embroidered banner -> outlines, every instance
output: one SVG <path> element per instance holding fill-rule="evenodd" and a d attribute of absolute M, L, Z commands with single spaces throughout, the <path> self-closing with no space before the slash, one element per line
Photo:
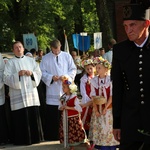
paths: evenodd
<path fill-rule="evenodd" d="M 37 50 L 38 52 L 38 47 L 37 40 L 36 36 L 32 33 L 28 34 L 23 34 L 23 38 L 24 48 L 28 50 L 29 51 L 33 48 Z"/>
<path fill-rule="evenodd" d="M 98 32 L 94 33 L 94 49 L 98 49 L 102 47 L 102 32 Z"/>

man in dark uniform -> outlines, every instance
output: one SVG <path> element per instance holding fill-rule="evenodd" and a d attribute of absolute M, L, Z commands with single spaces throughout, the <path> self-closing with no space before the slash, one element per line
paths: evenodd
<path fill-rule="evenodd" d="M 149 16 L 149 4 L 143 5 L 145 4 L 133 4 L 127 5 L 123 7 L 123 23 L 128 39 L 113 46 L 113 52 L 112 74 L 113 86 L 113 125 L 114 131 L 113 129 L 114 136 L 116 140 L 120 141 L 120 150 L 150 150 L 150 42 L 149 27 L 150 23 Z"/>

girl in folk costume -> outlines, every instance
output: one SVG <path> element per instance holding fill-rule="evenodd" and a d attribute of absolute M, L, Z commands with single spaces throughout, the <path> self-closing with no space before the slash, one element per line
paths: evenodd
<path fill-rule="evenodd" d="M 84 143 L 84 141 L 86 138 L 85 132 L 83 127 L 82 122 L 80 118 L 80 114 L 82 111 L 79 100 L 75 92 L 77 91 L 77 86 L 73 83 L 64 78 L 63 85 L 63 91 L 64 93 L 60 99 L 59 111 L 60 110 L 62 110 L 62 115 L 60 125 L 60 143 L 64 143 L 64 147 L 68 147 L 71 149 L 69 150 L 74 150 L 74 146 L 76 146 L 82 143 Z"/>
<path fill-rule="evenodd" d="M 116 146 L 119 144 L 114 138 L 113 133 L 112 122 L 113 124 L 112 115 L 112 85 L 110 77 L 108 74 L 111 67 L 110 63 L 106 60 L 101 57 L 96 57 L 94 61 L 95 65 L 96 63 L 96 68 L 97 76 L 96 76 L 92 79 L 91 80 L 91 92 L 90 96 L 92 97 L 93 103 L 93 113 L 91 119 L 92 128 L 90 132 L 92 133 L 90 138 L 92 138 L 91 140 L 94 142 L 95 146 L 95 148 L 102 150 L 116 150 Z"/>
<path fill-rule="evenodd" d="M 88 136 L 89 130 L 91 117 L 92 111 L 92 103 L 90 95 L 91 89 L 90 81 L 94 76 L 94 69 L 95 71 L 94 65 L 92 59 L 86 59 L 88 60 L 83 60 L 82 63 L 83 68 L 85 69 L 85 73 L 82 77 L 80 81 L 80 90 L 82 97 L 81 105 L 83 109 L 81 116 L 82 122 L 84 126 L 85 132 L 86 130 L 87 138 Z"/>

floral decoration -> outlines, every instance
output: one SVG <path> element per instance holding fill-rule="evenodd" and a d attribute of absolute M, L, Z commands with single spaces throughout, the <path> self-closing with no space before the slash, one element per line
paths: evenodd
<path fill-rule="evenodd" d="M 94 60 L 93 61 L 95 65 L 97 64 L 101 64 L 106 68 L 111 69 L 111 64 L 105 59 L 101 57 L 96 57 L 92 59 Z"/>
<path fill-rule="evenodd" d="M 73 83 L 69 85 L 70 92 L 72 93 L 76 93 L 77 91 L 77 85 L 76 85 Z"/>
<path fill-rule="evenodd" d="M 68 80 L 64 80 L 63 83 L 66 84 L 70 85 L 71 83 L 72 82 Z"/>
<path fill-rule="evenodd" d="M 80 67 L 81 65 L 81 58 L 79 57 L 77 57 L 74 61 L 76 65 Z"/>
<path fill-rule="evenodd" d="M 81 63 L 81 65 L 83 68 L 88 65 L 94 65 L 93 60 L 91 59 L 86 59 L 88 60 L 83 60 Z"/>
<path fill-rule="evenodd" d="M 69 88 L 71 93 L 76 93 L 77 89 L 77 85 L 73 84 L 75 83 L 70 81 L 69 80 L 68 78 L 64 76 L 62 80 L 63 84 L 65 84 L 69 85 Z"/>

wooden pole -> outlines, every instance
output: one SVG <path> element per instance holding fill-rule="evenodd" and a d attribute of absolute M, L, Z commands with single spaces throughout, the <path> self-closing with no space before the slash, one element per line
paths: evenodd
<path fill-rule="evenodd" d="M 80 56 L 79 51 L 79 37 L 77 33 L 76 34 L 76 38 L 77 50 L 78 56 Z"/>

